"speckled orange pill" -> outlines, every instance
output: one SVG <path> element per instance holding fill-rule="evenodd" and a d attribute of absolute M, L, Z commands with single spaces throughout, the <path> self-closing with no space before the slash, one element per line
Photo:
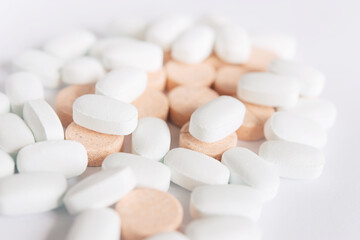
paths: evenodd
<path fill-rule="evenodd" d="M 165 68 L 163 68 L 155 72 L 149 72 L 148 75 L 147 88 L 150 89 L 156 89 L 154 90 L 164 91 L 166 86 L 166 82 L 167 76 Z"/>
<path fill-rule="evenodd" d="M 65 135 L 65 140 L 72 140 L 77 141 L 84 145 L 87 151 L 88 159 L 88 166 L 95 167 L 99 167 L 102 163 L 105 158 L 110 154 L 121 151 L 123 144 L 124 140 L 124 136 L 118 135 L 113 135 L 105 134 L 93 131 L 82 127 L 73 122 L 66 128 Z"/>
<path fill-rule="evenodd" d="M 225 66 L 219 67 L 214 84 L 214 88 L 216 92 L 217 92 L 221 95 L 235 95 L 237 90 L 237 85 L 240 78 L 240 77 L 248 72 L 248 69 L 245 68 L 240 66 L 234 66 L 229 65 Z"/>
<path fill-rule="evenodd" d="M 155 117 L 160 118 L 166 121 L 168 115 L 169 109 L 169 102 L 165 94 L 162 92 L 158 90 L 148 89 L 138 98 L 133 102 L 132 103 L 137 109 L 139 118 L 148 117 Z"/>
<path fill-rule="evenodd" d="M 139 240 L 161 232 L 177 230 L 180 226 L 183 218 L 183 208 L 179 201 L 173 196 L 168 193 L 154 189 L 146 188 L 140 188 L 132 191 L 124 197 L 116 204 L 115 209 L 119 213 L 121 220 L 121 239 L 130 240 Z"/>
<path fill-rule="evenodd" d="M 257 48 L 253 48 L 251 53 L 250 58 L 246 64 L 243 66 L 249 69 L 249 71 L 267 71 L 269 64 L 274 60 L 278 58 L 278 56 L 274 53 L 263 49 Z"/>

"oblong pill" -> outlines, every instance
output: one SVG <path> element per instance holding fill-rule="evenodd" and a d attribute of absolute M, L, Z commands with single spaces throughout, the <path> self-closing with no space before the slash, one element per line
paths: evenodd
<path fill-rule="evenodd" d="M 0 93 L 0 114 L 7 113 L 10 111 L 10 102 L 8 96 L 1 92 Z"/>
<path fill-rule="evenodd" d="M 227 184 L 229 179 L 230 173 L 226 166 L 219 162 L 219 161 L 204 154 L 187 149 L 181 148 L 174 148 L 167 153 L 164 159 L 164 164 L 168 166 L 171 170 L 171 181 L 181 186 L 186 189 L 191 191 L 195 188 L 201 185 L 214 184 Z"/>
<path fill-rule="evenodd" d="M 164 232 L 157 234 L 154 235 L 145 239 L 146 240 L 190 240 L 186 236 L 179 232 L 171 231 L 167 231 L 169 232 Z"/>
<path fill-rule="evenodd" d="M 63 195 L 67 187 L 67 183 L 65 177 L 59 173 L 51 173 L 46 172 L 42 173 L 23 173 L 17 174 L 0 179 L 0 215 L 8 215 L 6 216 L 20 215 L 38 213 L 48 211 L 58 207 L 62 202 Z"/>
<path fill-rule="evenodd" d="M 15 171 L 15 163 L 13 159 L 9 154 L 4 151 L 0 149 L 0 178 L 8 176 L 13 175 Z"/>
<path fill-rule="evenodd" d="M 87 164 L 87 155 L 86 150 L 83 145 L 75 141 L 65 140 L 53 140 L 51 141 L 44 141 L 35 143 L 22 148 L 17 155 L 17 168 L 20 173 L 33 172 L 58 172 L 64 174 L 68 178 L 80 175 L 86 170 Z"/>
<path fill-rule="evenodd" d="M 191 116 L 189 128 L 189 132 L 196 138 L 201 141 L 206 142 L 214 142 L 222 139 L 234 132 L 240 127 L 243 122 L 245 114 L 246 109 L 243 103 L 237 99 L 229 96 L 221 96 L 203 105 L 196 110 L 194 112 Z"/>
<path fill-rule="evenodd" d="M 131 104 L 119 101 L 110 97 L 92 94 L 88 94 L 77 98 L 73 105 L 73 116 L 74 122 L 81 126 L 97 132 L 116 135 L 127 135 L 134 131 L 137 125 L 138 117 L 138 110 Z"/>

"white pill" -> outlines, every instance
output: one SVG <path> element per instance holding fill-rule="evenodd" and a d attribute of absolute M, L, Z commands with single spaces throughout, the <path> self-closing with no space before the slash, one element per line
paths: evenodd
<path fill-rule="evenodd" d="M 144 157 L 132 154 L 119 152 L 121 153 L 113 153 L 106 157 L 102 164 L 102 169 L 109 169 L 121 167 L 130 167 L 136 176 L 137 184 L 136 186 L 140 188 L 154 188 L 162 191 L 166 191 L 169 189 L 170 181 L 170 177 L 171 173 L 168 167 L 162 163 L 153 161 Z"/>
<path fill-rule="evenodd" d="M 259 150 L 259 154 L 262 158 L 271 163 L 277 168 L 280 177 L 298 179 L 311 179 L 316 178 L 320 176 L 325 162 L 324 157 L 322 151 L 316 148 L 302 144 L 283 141 L 266 141 L 261 145 Z"/>
<path fill-rule="evenodd" d="M 124 168 L 118 168 L 102 170 L 82 180 L 68 190 L 64 198 L 64 203 L 69 213 L 74 214 L 89 209 L 107 207 L 119 200 L 133 189 L 136 185 L 136 178 L 131 168 L 128 167 Z"/>
<path fill-rule="evenodd" d="M 184 15 L 169 15 L 171 16 L 166 16 L 156 20 L 151 24 L 146 31 L 145 37 L 146 41 L 148 41 L 158 45 L 165 51 L 170 50 L 172 44 L 178 36 L 188 28 L 189 28 L 192 23 L 192 19 L 188 16 Z"/>
<path fill-rule="evenodd" d="M 44 46 L 44 50 L 49 53 L 61 59 L 65 60 L 69 60 L 86 54 L 86 53 L 96 40 L 96 36 L 91 32 L 87 30 L 74 30 L 76 31 L 69 32 L 58 36 L 54 38 L 47 42 Z"/>
<path fill-rule="evenodd" d="M 22 53 L 13 60 L 14 68 L 17 70 L 29 71 L 39 76 L 41 80 L 44 87 L 49 88 L 56 88 L 60 86 L 60 75 L 59 71 L 63 61 L 45 52 L 39 50 L 31 49 Z"/>
<path fill-rule="evenodd" d="M 119 45 L 121 45 L 125 43 L 135 41 L 131 38 L 127 37 L 112 37 L 110 38 L 98 39 L 93 45 L 89 51 L 89 55 L 98 59 L 101 60 L 104 52 L 107 48 L 112 47 Z"/>
<path fill-rule="evenodd" d="M 67 183 L 65 177 L 59 173 L 51 173 L 46 172 L 42 173 L 23 173 L 17 174 L 0 179 L 0 215 L 5 215 L 9 216 L 18 215 L 30 214 L 44 212 L 57 208 L 62 202 L 63 195 L 67 187 Z"/>
<path fill-rule="evenodd" d="M 192 240 L 233 240 L 237 239 L 256 240 L 261 240 L 261 231 L 257 225 L 249 219 L 237 216 L 220 216 L 218 217 L 212 217 L 200 219 L 193 221 L 186 227 L 185 232 L 188 237 Z"/>
<path fill-rule="evenodd" d="M 186 236 L 179 232 L 175 232 L 171 231 L 173 232 L 162 232 L 147 238 L 144 240 L 190 240 Z"/>
<path fill-rule="evenodd" d="M 149 72 L 153 72 L 157 71 L 162 68 L 163 62 L 163 52 L 161 48 L 155 44 L 136 40 L 128 41 L 130 40 L 126 40 L 121 44 L 116 44 L 108 46 L 104 51 L 102 55 L 102 59 L 104 66 L 108 69 L 115 69 L 121 67 L 131 67 L 140 69 Z"/>
<path fill-rule="evenodd" d="M 299 143 L 315 147 L 320 148 L 324 147 L 327 139 L 325 130 L 319 125 L 311 120 L 302 117 L 286 112 L 275 112 L 265 124 L 264 129 L 264 134 L 267 140 L 282 140 L 286 141 Z"/>
<path fill-rule="evenodd" d="M 290 77 L 277 75 L 272 73 L 249 73 L 240 78 L 237 89 L 237 96 L 244 101 L 260 105 L 277 107 L 286 106 L 292 106 L 296 104 L 298 100 L 299 96 L 300 87 L 296 79 Z"/>
<path fill-rule="evenodd" d="M 13 159 L 9 154 L 4 151 L 0 149 L 0 178 L 8 176 L 13 175 L 15 171 L 15 164 Z"/>
<path fill-rule="evenodd" d="M 132 153 L 157 161 L 162 160 L 165 155 L 169 150 L 171 141 L 170 131 L 165 121 L 161 119 L 153 117 L 148 117 L 139 119 L 137 128 L 135 130 L 132 134 Z"/>
<path fill-rule="evenodd" d="M 92 94 L 88 94 L 77 98 L 73 105 L 73 118 L 74 122 L 81 126 L 89 129 L 95 131 L 107 134 L 120 135 L 127 135 L 134 131 L 137 125 L 138 119 L 138 113 L 136 107 L 135 107 L 129 103 L 122 102 L 106 96 Z"/>
<path fill-rule="evenodd" d="M 80 214 L 76 217 L 74 222 L 70 229 L 68 234 L 66 240 L 100 240 L 98 239 L 107 240 L 120 240 L 120 231 L 121 223 L 119 214 L 115 210 L 108 208 L 101 208 L 99 209 L 93 209 L 85 211 Z"/>
<path fill-rule="evenodd" d="M 86 170 L 88 159 L 86 150 L 84 146 L 78 142 L 69 140 L 53 140 L 51 141 L 44 141 L 31 144 L 21 149 L 18 154 L 16 159 L 17 161 L 17 168 L 20 173 L 35 172 L 60 172 L 68 178 L 80 175 Z"/>
<path fill-rule="evenodd" d="M 84 56 L 86 57 L 81 57 L 71 60 L 64 65 L 61 70 L 62 81 L 67 84 L 87 84 L 96 82 L 105 75 L 105 71 L 100 61 L 95 58 Z"/>
<path fill-rule="evenodd" d="M 141 39 L 144 37 L 144 33 L 147 26 L 147 22 L 143 19 L 137 16 L 126 14 L 121 14 L 116 17 L 116 19 L 111 20 L 108 25 L 107 28 L 107 36 L 113 37 L 122 36 L 130 37 L 135 38 Z"/>
<path fill-rule="evenodd" d="M 210 142 L 214 142 L 222 139 L 233 133 L 242 125 L 244 118 L 246 110 L 244 104 L 237 99 L 229 96 L 221 96 L 203 105 L 194 111 L 192 115 L 190 120 L 189 131 L 191 135 L 201 141 L 209 143 Z"/>
<path fill-rule="evenodd" d="M 199 25 L 191 28 L 187 30 L 183 33 L 176 39 L 172 45 L 171 50 L 172 58 L 178 61 L 190 64 L 195 64 L 203 62 L 212 53 L 215 39 L 215 34 L 213 30 L 209 27 L 205 25 Z"/>
<path fill-rule="evenodd" d="M 191 191 L 195 188 L 202 185 L 217 184 L 227 184 L 229 180 L 230 173 L 227 167 L 217 160 L 202 153 L 187 149 L 181 148 L 174 148 L 167 153 L 164 159 L 164 164 L 168 166 L 171 170 L 171 181 L 177 184 L 186 189 Z"/>
<path fill-rule="evenodd" d="M 222 27 L 226 25 L 231 24 L 231 20 L 229 19 L 227 15 L 224 15 L 219 13 L 213 12 L 209 12 L 211 13 L 207 13 L 200 16 L 198 20 L 199 23 L 207 25 L 217 31 L 218 30 Z"/>
<path fill-rule="evenodd" d="M 36 142 L 40 141 L 53 140 L 64 140 L 64 130 L 60 120 L 56 113 L 53 109 L 45 100 L 41 99 L 36 100 L 32 100 L 26 103 L 23 110 L 23 116 L 24 120 L 29 127 L 32 131 Z"/>
<path fill-rule="evenodd" d="M 108 73 L 101 79 L 97 82 L 95 90 L 97 94 L 108 96 L 124 102 L 131 103 L 142 94 L 145 90 L 147 85 L 147 74 L 145 71 L 133 68 L 125 67 L 118 68 L 120 69 L 113 70 Z"/>
<path fill-rule="evenodd" d="M 8 97 L 8 96 L 1 92 L 0 93 L 0 114 L 4 113 L 8 113 L 10 110 L 10 101 Z"/>
<path fill-rule="evenodd" d="M 0 149 L 1 149 L 13 156 L 15 156 L 20 149 L 27 145 L 31 144 L 35 142 L 34 137 L 31 131 L 26 124 L 18 115 L 11 113 L 0 114 Z"/>
<path fill-rule="evenodd" d="M 242 28 L 237 26 L 231 25 L 227 25 L 222 27 L 221 27 L 217 34 L 215 45 L 215 52 L 218 57 L 222 60 L 228 63 L 235 64 L 239 64 L 246 63 L 249 59 L 251 51 L 251 45 L 249 37 L 246 31 Z"/>

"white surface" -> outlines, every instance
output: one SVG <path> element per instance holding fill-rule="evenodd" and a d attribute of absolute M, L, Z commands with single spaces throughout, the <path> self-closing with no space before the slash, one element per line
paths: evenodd
<path fill-rule="evenodd" d="M 322 176 L 317 180 L 302 181 L 281 180 L 279 192 L 275 199 L 265 205 L 259 223 L 263 233 L 263 240 L 293 240 L 316 239 L 337 240 L 341 239 L 358 240 L 360 235 L 360 179 L 359 175 L 360 161 L 356 151 L 359 147 L 360 117 L 358 104 L 360 100 L 359 90 L 360 86 L 359 75 L 360 33 L 358 29 L 360 18 L 358 11 L 360 4 L 358 0 L 331 1 L 323 0 L 313 0 L 297 1 L 293 0 L 253 1 L 224 0 L 220 2 L 215 0 L 201 1 L 184 0 L 180 2 L 162 0 L 121 2 L 113 0 L 85 1 L 55 0 L 51 1 L 39 0 L 24 1 L 20 0 L 0 1 L 0 45 L 1 49 L 0 62 L 9 60 L 9 57 L 28 47 L 37 46 L 57 33 L 75 27 L 93 27 L 103 30 L 108 19 L 130 11 L 144 17 L 155 17 L 162 13 L 183 11 L 193 13 L 218 10 L 228 14 L 245 28 L 256 31 L 266 30 L 281 31 L 294 35 L 298 40 L 298 59 L 308 63 L 322 71 L 328 77 L 323 96 L 334 102 L 338 109 L 338 118 L 333 128 L 329 130 L 328 141 L 325 151 L 326 162 Z M 20 240 L 59 240 L 64 238 L 73 220 L 62 206 L 60 209 L 44 214 L 39 214 L 13 218 L 0 217 L 0 231 L 2 239 Z M 189 192 L 172 184 L 170 192 L 180 199 L 184 206 L 188 206 Z M 250 143 L 242 142 L 238 144 L 256 150 L 261 142 Z M 172 140 L 177 141 L 179 129 L 172 127 Z M 126 151 L 130 152 L 129 137 L 126 137 Z M 91 167 L 84 175 L 99 170 Z M 189 213 L 185 209 L 185 222 L 189 221 Z M 0 79 L 4 80 L 4 74 L 0 73 Z"/>

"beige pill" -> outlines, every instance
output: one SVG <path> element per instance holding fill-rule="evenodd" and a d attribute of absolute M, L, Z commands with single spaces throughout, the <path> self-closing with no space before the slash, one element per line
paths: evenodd
<path fill-rule="evenodd" d="M 63 126 L 65 127 L 69 125 L 73 120 L 72 116 L 73 112 L 73 104 L 76 99 L 82 95 L 95 93 L 95 88 L 93 84 L 88 84 L 84 85 L 71 85 L 64 88 L 57 94 L 55 102 L 55 108 L 56 112 L 60 119 Z"/>
<path fill-rule="evenodd" d="M 167 76 L 165 68 L 163 68 L 155 72 L 149 72 L 148 75 L 147 88 L 150 89 L 155 89 L 160 91 L 164 91 L 166 86 L 166 82 Z"/>
<path fill-rule="evenodd" d="M 248 72 L 248 69 L 244 68 L 245 67 L 228 65 L 220 67 L 216 75 L 216 78 L 214 83 L 214 87 L 215 91 L 219 93 L 221 95 L 235 95 L 237 90 L 237 85 L 240 78 L 240 77 Z"/>
<path fill-rule="evenodd" d="M 85 149 L 87 150 L 88 158 L 88 166 L 95 167 L 99 167 L 102 163 L 105 158 L 109 155 L 116 152 L 120 152 L 122 148 L 124 140 L 124 136 L 118 135 L 113 135 L 105 134 L 93 131 L 82 127 L 73 122 L 66 128 L 65 135 L 65 139 L 77 141 L 84 145 Z"/>
<path fill-rule="evenodd" d="M 168 114 L 169 110 L 169 102 L 165 94 L 162 92 L 158 90 L 152 90 L 148 89 L 138 98 L 133 102 L 132 103 L 137 109 L 139 118 L 148 117 L 155 117 L 160 118 L 166 121 L 167 119 Z"/>
<path fill-rule="evenodd" d="M 218 70 L 220 67 L 225 66 L 230 64 L 224 62 L 214 54 L 213 54 L 207 58 L 203 63 L 208 64 L 214 67 L 214 69 Z"/>
<path fill-rule="evenodd" d="M 164 65 L 171 60 L 172 60 L 171 53 L 171 51 L 164 51 L 163 56 L 163 61 Z"/>
<path fill-rule="evenodd" d="M 168 193 L 158 190 L 147 188 L 142 188 L 134 190 L 121 199 L 116 205 L 115 208 L 119 214 L 122 222 L 121 225 L 121 239 L 130 240 L 139 240 L 161 232 L 177 230 L 180 226 L 183 218 L 183 209 L 179 201 L 174 197 Z"/>
<path fill-rule="evenodd" d="M 249 71 L 267 71 L 269 64 L 274 60 L 278 58 L 278 57 L 275 53 L 259 48 L 253 48 L 251 53 L 250 58 L 246 64 L 243 66 L 249 69 Z"/>
<path fill-rule="evenodd" d="M 233 133 L 223 139 L 220 140 L 215 142 L 209 143 L 207 143 L 200 141 L 192 136 L 189 132 L 189 123 L 187 123 L 181 128 L 179 138 L 179 147 L 190 149 L 199 152 L 203 153 L 220 161 L 221 159 L 222 154 L 229 149 L 232 148 L 236 147 L 237 143 L 237 137 L 236 133 Z"/>
<path fill-rule="evenodd" d="M 179 86 L 170 91 L 168 95 L 170 107 L 170 111 L 169 113 L 171 121 L 177 126 L 182 127 L 186 122 L 190 121 L 191 114 L 199 107 L 208 102 L 220 96 L 213 90 L 209 88 L 203 87 Z"/>
<path fill-rule="evenodd" d="M 186 64 L 173 61 L 169 61 L 165 66 L 167 73 L 167 89 L 170 90 L 175 87 L 184 85 L 191 86 L 201 86 L 210 87 L 215 79 L 215 71 L 214 67 L 208 64 L 200 63 L 202 64 Z"/>

